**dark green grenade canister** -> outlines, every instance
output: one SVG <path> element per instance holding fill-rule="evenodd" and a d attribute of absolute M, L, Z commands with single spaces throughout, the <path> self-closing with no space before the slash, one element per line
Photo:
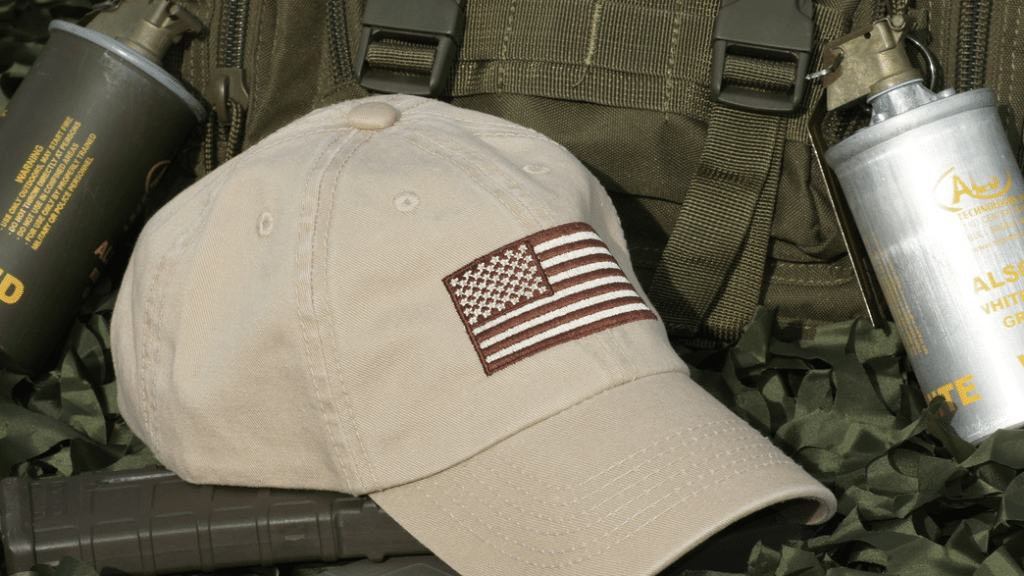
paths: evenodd
<path fill-rule="evenodd" d="M 206 115 L 202 104 L 156 62 L 122 41 L 87 27 L 55 20 L 51 25 L 51 38 L 11 100 L 0 126 L 0 363 L 14 371 L 31 374 L 41 369 L 99 276 L 116 243 L 139 212 L 149 190 L 197 122 Z"/>

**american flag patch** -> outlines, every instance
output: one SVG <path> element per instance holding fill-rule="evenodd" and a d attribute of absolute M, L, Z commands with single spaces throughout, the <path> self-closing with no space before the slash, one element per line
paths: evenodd
<path fill-rule="evenodd" d="M 548 348 L 619 325 L 640 320 L 656 320 L 656 316 L 640 297 L 602 240 L 590 226 L 582 223 L 572 223 L 540 232 L 487 254 L 447 277 L 443 280 L 488 375 Z"/>

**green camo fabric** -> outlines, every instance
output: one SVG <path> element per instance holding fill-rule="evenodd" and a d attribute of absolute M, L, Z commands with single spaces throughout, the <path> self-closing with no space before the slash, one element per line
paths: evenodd
<path fill-rule="evenodd" d="M 745 573 L 753 575 L 845 575 L 857 570 L 906 575 L 1024 575 L 1024 430 L 1000 431 L 976 448 L 956 437 L 934 408 L 926 407 L 912 373 L 908 373 L 902 344 L 893 329 L 875 329 L 862 319 L 824 326 L 813 339 L 790 344 L 771 337 L 774 317 L 762 307 L 734 346 L 717 352 L 686 354 L 696 380 L 777 444 L 835 492 L 841 504 L 834 520 L 781 547 L 755 546 Z M 4 474 L 37 477 L 70 475 L 86 471 L 131 469 L 158 463 L 118 416 L 109 349 L 109 322 L 116 293 L 110 291 L 93 297 L 72 328 L 65 348 L 54 371 L 36 380 L 0 371 L 0 469 Z M 90 568 L 70 558 L 57 567 L 38 566 L 42 576 L 96 575 Z"/>
<path fill-rule="evenodd" d="M 20 81 L 26 74 L 48 38 L 48 25 L 54 19 L 78 20 L 101 0 L 0 0 L 0 109 L 5 109 L 8 101 Z"/>

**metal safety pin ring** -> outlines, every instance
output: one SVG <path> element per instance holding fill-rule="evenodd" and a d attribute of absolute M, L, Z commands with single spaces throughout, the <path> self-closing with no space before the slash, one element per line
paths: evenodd
<path fill-rule="evenodd" d="M 923 71 L 928 88 L 933 92 L 937 92 L 940 69 L 940 65 L 937 58 L 931 50 L 918 40 L 909 34 L 905 34 L 904 38 L 918 50 L 925 58 L 927 70 Z"/>

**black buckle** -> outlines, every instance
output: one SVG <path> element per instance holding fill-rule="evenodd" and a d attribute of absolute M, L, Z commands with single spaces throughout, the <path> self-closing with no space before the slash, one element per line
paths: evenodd
<path fill-rule="evenodd" d="M 711 85 L 711 96 L 714 101 L 742 109 L 760 112 L 787 113 L 796 109 L 802 102 L 814 38 L 814 8 L 812 0 L 723 0 L 714 28 Z M 726 59 L 730 55 L 796 63 L 795 76 L 789 92 L 767 92 L 723 83 Z"/>
<path fill-rule="evenodd" d="M 464 0 L 368 0 L 364 8 L 360 46 L 356 61 L 361 86 L 371 91 L 387 93 L 401 93 L 433 97 L 438 95 L 445 86 L 457 51 L 462 41 L 465 25 Z M 434 49 L 433 66 L 428 73 L 422 73 L 373 67 L 366 59 L 372 44 L 387 41 L 406 43 L 421 50 L 425 47 Z"/>

